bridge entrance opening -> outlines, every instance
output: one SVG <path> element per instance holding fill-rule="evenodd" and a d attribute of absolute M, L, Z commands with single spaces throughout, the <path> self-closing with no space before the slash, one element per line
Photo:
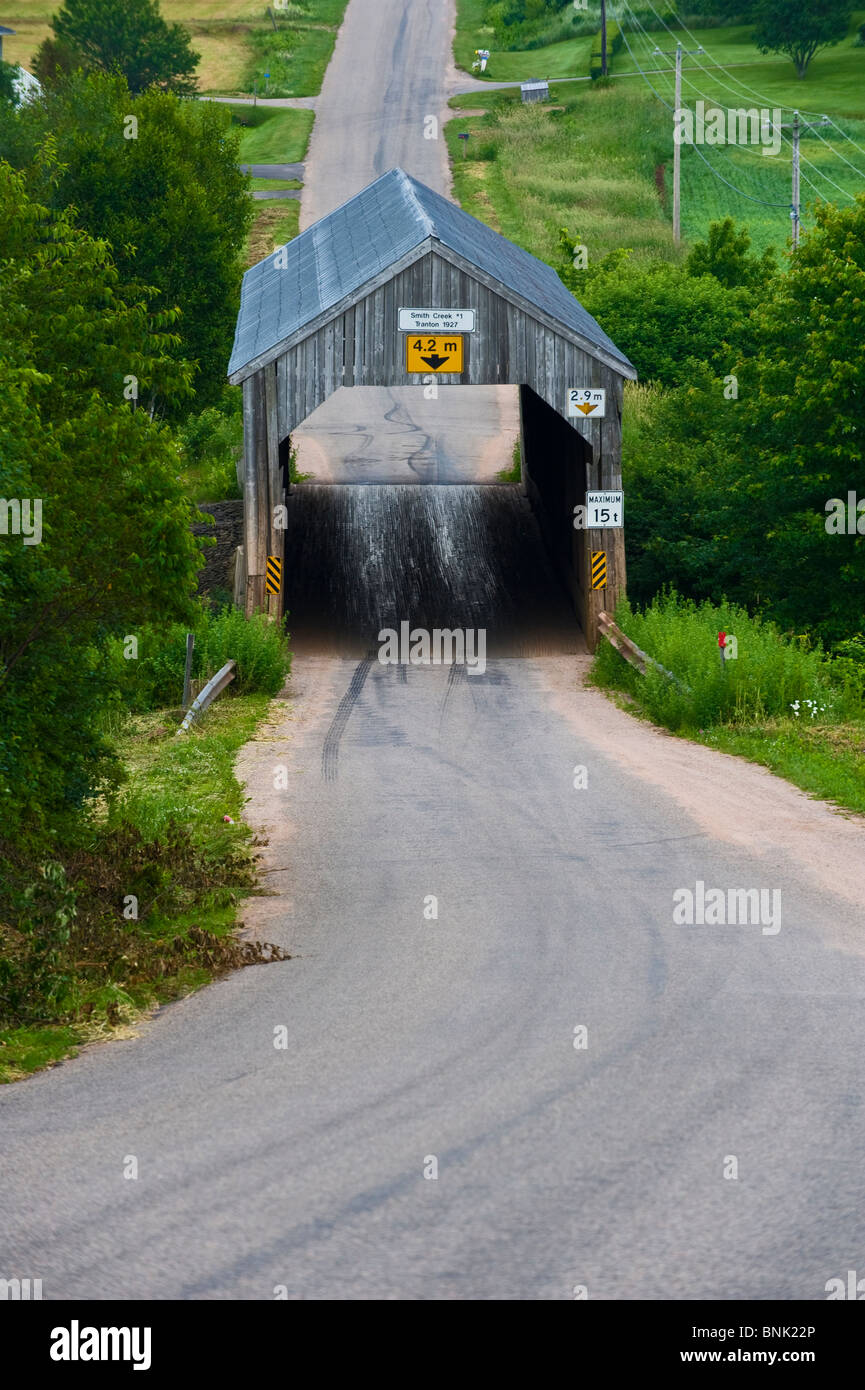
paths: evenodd
<path fill-rule="evenodd" d="M 573 650 L 596 645 L 598 613 L 625 591 L 623 531 L 575 529 L 574 512 L 589 490 L 620 489 L 622 382 L 637 375 L 628 361 L 547 266 L 402 172 L 395 169 L 246 273 L 229 378 L 244 390 L 244 550 L 246 610 L 266 609 L 280 619 L 288 608 L 294 644 L 327 640 L 353 653 L 404 620 L 419 628 L 487 628 L 491 654 Z M 602 548 L 606 557 L 604 588 L 592 587 L 592 556 Z M 512 464 L 514 440 L 520 443 L 519 483 L 498 480 Z M 296 471 L 312 477 L 291 483 L 287 464 L 294 455 Z M 266 582 L 282 561 L 279 591 Z M 572 413 L 575 393 L 593 400 Z"/>

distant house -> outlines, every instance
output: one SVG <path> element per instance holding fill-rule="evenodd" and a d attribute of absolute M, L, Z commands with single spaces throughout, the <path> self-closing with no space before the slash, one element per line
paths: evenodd
<path fill-rule="evenodd" d="M 13 81 L 13 88 L 18 106 L 42 94 L 42 86 L 38 79 L 19 64 L 17 70 L 18 75 Z M 0 25 L 0 61 L 3 61 L 3 36 L 11 36 L 17 33 L 13 29 Z"/>
<path fill-rule="evenodd" d="M 40 96 L 43 90 L 42 85 L 34 75 L 19 65 L 17 78 L 13 80 L 13 88 L 16 94 L 17 102 L 19 106 Z"/>

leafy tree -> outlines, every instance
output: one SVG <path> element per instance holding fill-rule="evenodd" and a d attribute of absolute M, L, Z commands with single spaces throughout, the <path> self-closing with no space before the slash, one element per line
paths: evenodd
<path fill-rule="evenodd" d="M 154 309 L 179 309 L 177 359 L 196 364 L 194 405 L 198 410 L 220 399 L 233 338 L 239 296 L 240 260 L 252 214 L 247 178 L 238 171 L 238 136 L 228 130 L 229 118 L 215 104 L 179 101 L 169 94 L 152 90 L 131 98 L 123 77 L 75 74 L 7 121 L 1 140 L 10 162 L 27 171 L 37 196 L 57 210 L 74 205 L 77 224 L 110 243 L 123 291 L 135 295 L 143 284 L 159 290 Z M 46 172 L 36 156 L 50 141 L 60 167 Z M 153 409 L 178 415 L 178 402 L 159 395 L 146 402 Z"/>
<path fill-rule="evenodd" d="M 157 0 L 67 0 L 51 22 L 55 37 L 80 53 L 88 67 L 123 74 L 135 95 L 154 85 L 180 95 L 192 95 L 197 87 L 193 74 L 200 55 L 191 50 L 188 32 L 177 24 L 167 24 L 160 14 Z"/>
<path fill-rule="evenodd" d="M 738 230 L 733 219 L 728 217 L 710 225 L 707 240 L 694 245 L 686 261 L 686 269 L 691 276 L 712 275 L 728 288 L 763 286 L 777 271 L 774 252 L 768 248 L 761 257 L 749 255 L 751 239 L 746 227 Z"/>
<path fill-rule="evenodd" d="M 827 530 L 827 502 L 838 498 L 847 511 L 848 493 L 861 494 L 865 463 L 865 419 L 861 410 L 865 372 L 860 346 L 865 330 L 865 194 L 851 208 L 817 205 L 815 226 L 792 256 L 788 274 L 774 276 L 753 303 L 736 358 L 728 359 L 724 369 L 735 378 L 735 395 L 707 364 L 691 363 L 681 385 L 667 393 L 654 389 L 624 412 L 623 481 L 629 497 L 628 579 L 636 597 L 643 602 L 667 582 L 694 599 L 726 597 L 760 611 L 794 633 L 809 633 L 830 645 L 860 631 L 865 607 L 865 535 L 857 529 L 862 514 L 853 515 L 853 529 Z"/>
<path fill-rule="evenodd" d="M 754 40 L 761 53 L 778 52 L 788 55 L 794 63 L 799 77 L 804 78 L 810 61 L 820 49 L 837 44 L 846 37 L 851 18 L 852 10 L 848 0 L 808 0 L 808 4 L 801 4 L 794 0 L 758 0 L 755 16 Z"/>
<path fill-rule="evenodd" d="M 17 66 L 0 60 L 0 104 L 13 105 L 16 101 L 16 95 L 14 83 L 18 75 Z"/>
<path fill-rule="evenodd" d="M 858 630 L 865 607 L 865 534 L 827 534 L 827 502 L 861 488 L 865 469 L 865 420 L 861 404 L 865 390 L 865 363 L 860 349 L 865 329 L 865 194 L 851 207 L 817 204 L 815 225 L 792 258 L 790 272 L 772 282 L 772 292 L 758 299 L 752 316 L 755 352 L 738 364 L 739 398 L 730 457 L 738 460 L 725 482 L 726 530 L 736 536 L 734 565 L 742 585 L 766 596 L 774 616 L 797 631 L 811 630 L 831 642 Z"/>
<path fill-rule="evenodd" d="M 644 268 L 632 265 L 627 251 L 615 251 L 586 271 L 572 269 L 574 242 L 566 231 L 560 232 L 560 245 L 565 255 L 558 273 L 587 309 L 636 366 L 640 378 L 673 387 L 692 378 L 694 362 L 705 362 L 726 351 L 725 343 L 739 348 L 744 342 L 750 296 L 745 288 L 730 289 L 709 273 L 694 278 L 677 266 L 661 263 Z"/>
<path fill-rule="evenodd" d="M 112 773 L 112 756 L 100 729 L 114 687 L 99 653 L 106 635 L 132 635 L 149 620 L 186 617 L 200 553 L 190 530 L 191 510 L 178 481 L 180 461 L 168 430 L 124 399 L 124 383 L 135 375 L 145 392 L 182 393 L 187 373 L 169 358 L 171 313 L 151 314 L 145 294 L 136 300 L 123 298 L 107 246 L 75 227 L 68 211 L 56 213 L 29 198 L 24 177 L 0 162 L 0 497 L 4 498 L 0 536 L 0 822 L 7 833 L 26 823 L 48 823 L 63 809 L 78 806 Z"/>
<path fill-rule="evenodd" d="M 32 63 L 33 74 L 38 78 L 45 90 L 55 86 L 65 77 L 69 77 L 74 72 L 87 66 L 83 57 L 79 51 L 66 41 L 48 36 L 42 43 L 37 50 Z"/>

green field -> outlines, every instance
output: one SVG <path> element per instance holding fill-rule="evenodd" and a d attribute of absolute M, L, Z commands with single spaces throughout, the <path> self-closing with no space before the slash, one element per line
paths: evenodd
<path fill-rule="evenodd" d="M 853 13 L 847 39 L 838 46 L 824 49 L 811 61 L 805 79 L 798 79 L 792 62 L 781 54 L 761 55 L 751 41 L 749 27 L 732 27 L 663 31 L 646 33 L 628 31 L 626 36 L 634 57 L 623 47 L 616 57 L 613 72 L 617 79 L 633 73 L 642 85 L 638 67 L 649 76 L 653 85 L 671 105 L 674 99 L 674 71 L 671 59 L 651 55 L 654 46 L 674 50 L 677 40 L 690 49 L 702 44 L 706 53 L 683 59 L 683 102 L 692 106 L 700 98 L 721 106 L 764 105 L 785 107 L 785 120 L 793 108 L 838 116 L 865 117 L 865 48 L 854 47 L 855 35 L 865 19 L 865 11 L 858 10 Z M 733 68 L 730 73 L 719 68 Z"/>
<path fill-rule="evenodd" d="M 607 84 L 562 82 L 551 87 L 551 104 L 523 108 L 516 90 L 481 92 L 453 98 L 453 109 L 486 110 L 486 116 L 465 116 L 447 126 L 458 198 L 468 210 L 546 260 L 555 260 L 558 229 L 564 225 L 588 248 L 590 259 L 622 245 L 633 248 L 636 259 L 675 258 L 670 232 L 673 139 L 671 115 L 637 73 L 626 50 L 617 55 L 613 77 Z M 818 55 L 802 82 L 787 59 L 761 59 L 742 27 L 698 30 L 693 36 L 723 63 L 751 62 L 728 73 L 686 69 L 683 100 L 692 107 L 697 98 L 721 107 L 782 106 L 782 120 L 791 120 L 790 100 L 802 101 L 805 110 L 827 113 L 860 149 L 831 127 L 803 135 L 801 173 L 802 227 L 809 226 L 816 197 L 843 203 L 865 188 L 865 50 L 854 47 L 850 36 L 844 44 Z M 790 234 L 791 148 L 788 137 L 775 156 L 763 156 L 759 149 L 733 146 L 700 146 L 714 174 L 694 147 L 682 149 L 682 231 L 685 244 L 703 238 L 711 222 L 729 215 L 749 226 L 755 249 L 785 246 Z M 628 36 L 641 67 L 648 64 L 647 47 L 674 41 L 666 34 Z M 672 105 L 672 72 L 654 72 L 651 79 L 659 94 Z M 552 49 L 503 56 L 532 62 L 534 72 L 544 71 L 540 59 Z M 462 0 L 461 15 L 479 14 L 481 0 Z M 472 132 L 465 152 L 455 136 L 459 130 Z M 850 35 L 865 16 L 856 12 Z"/>
<path fill-rule="evenodd" d="M 266 6 L 256 0 L 162 0 L 159 8 L 166 21 L 182 23 L 191 33 L 193 49 L 201 55 L 197 73 L 201 93 L 252 94 L 254 80 L 260 93 L 265 89 L 265 72 L 270 72 L 269 95 L 286 97 L 318 94 L 348 0 L 292 0 L 283 8 L 273 9 L 277 30 L 266 13 Z M 29 68 L 38 45 L 50 34 L 50 19 L 59 7 L 59 0 L 13 0 L 11 11 L 4 12 L 2 23 L 17 32 L 4 41 L 4 58 Z"/>
<path fill-rule="evenodd" d="M 636 260 L 675 259 L 670 223 L 655 180 L 655 171 L 664 154 L 668 131 L 663 108 L 646 93 L 632 88 L 560 86 L 551 89 L 558 111 L 542 105 L 522 105 L 517 94 L 480 94 L 490 108 L 485 116 L 462 117 L 447 124 L 446 131 L 452 158 L 456 195 L 462 206 L 544 260 L 556 263 L 559 230 L 564 227 L 587 247 L 590 263 L 620 246 L 633 247 Z M 457 134 L 470 130 L 467 157 L 462 159 Z M 475 96 L 461 99 L 479 105 Z"/>
<path fill-rule="evenodd" d="M 227 104 L 225 109 L 230 110 L 234 122 L 241 130 L 241 162 L 250 164 L 297 163 L 304 161 L 314 118 L 312 111 L 240 104 Z"/>

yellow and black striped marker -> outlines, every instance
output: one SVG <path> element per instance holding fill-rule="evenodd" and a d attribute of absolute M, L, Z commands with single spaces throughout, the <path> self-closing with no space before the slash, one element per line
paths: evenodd
<path fill-rule="evenodd" d="M 591 554 L 591 587 L 593 590 L 605 588 L 607 584 L 607 559 L 605 551 L 593 551 Z"/>
<path fill-rule="evenodd" d="M 266 584 L 266 592 L 270 594 L 278 594 L 281 588 L 282 560 L 276 556 L 267 556 Z"/>

